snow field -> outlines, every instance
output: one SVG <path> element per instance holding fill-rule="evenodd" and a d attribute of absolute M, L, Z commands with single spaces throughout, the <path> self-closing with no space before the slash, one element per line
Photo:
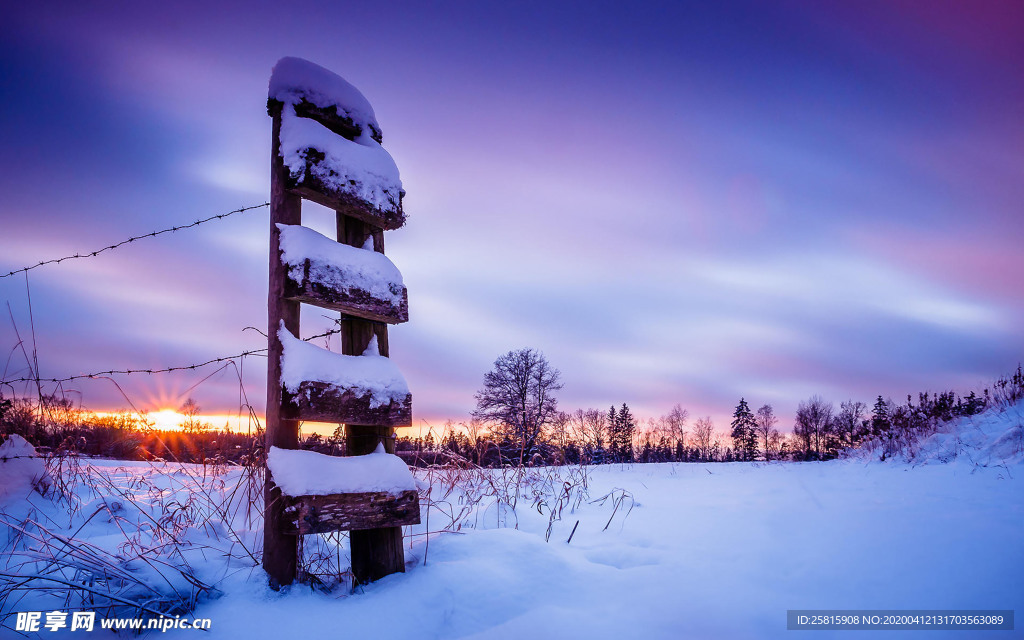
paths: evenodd
<path fill-rule="evenodd" d="M 590 500 L 623 486 L 637 504 L 627 516 L 628 498 L 605 530 L 613 505 L 586 502 L 554 524 L 549 543 L 544 541 L 549 518 L 522 499 L 515 513 L 484 503 L 457 533 L 438 533 L 427 546 L 420 536 L 407 551 L 408 573 L 389 577 L 343 600 L 297 588 L 287 595 L 275 594 L 252 582 L 201 608 L 203 615 L 226 622 L 213 630 L 216 637 L 255 636 L 285 618 L 292 633 L 314 636 L 329 624 L 342 624 L 345 632 L 383 638 L 784 638 L 786 609 L 933 608 L 1021 609 L 1024 601 L 1020 572 L 1024 559 L 1019 537 L 1024 527 L 1024 496 L 1005 470 L 954 464 L 922 468 L 837 461 L 793 464 L 670 464 L 598 467 L 589 472 Z M 432 529 L 451 520 L 437 504 L 430 514 Z M 872 638 L 904 637 L 896 632 L 872 632 Z M 570 545 L 565 542 L 577 519 L 581 521 Z M 843 633 L 823 631 L 814 637 L 837 638 Z M 965 637 L 960 631 L 926 637 Z"/>
<path fill-rule="evenodd" d="M 1020 423 L 1019 405 L 948 424 L 920 445 L 921 454 L 911 463 L 873 458 L 803 463 L 656 464 L 524 469 L 421 469 L 413 472 L 421 488 L 422 524 L 405 529 L 407 573 L 389 576 L 350 595 L 346 582 L 327 592 L 299 584 L 279 593 L 268 588 L 260 566 L 262 479 L 236 467 L 64 460 L 48 469 L 54 487 L 69 486 L 70 493 L 10 494 L 0 500 L 0 615 L 0 636 L 11 628 L 14 611 L 70 610 L 82 592 L 59 586 L 52 578 L 83 584 L 171 613 L 195 607 L 192 616 L 212 619 L 212 638 L 321 637 L 325 632 L 383 638 L 784 638 L 786 609 L 1024 609 L 1023 464 L 1009 440 Z M 347 567 L 347 536 L 306 536 L 307 570 L 338 574 Z M 917 632 L 913 637 L 968 638 L 970 632 Z M 874 631 L 871 638 L 904 638 L 907 632 Z M 847 632 L 819 631 L 814 638 L 847 638 Z M 977 451 L 1010 455 L 981 463 Z M 1001 638 L 1024 637 L 1019 630 L 997 634 Z"/>

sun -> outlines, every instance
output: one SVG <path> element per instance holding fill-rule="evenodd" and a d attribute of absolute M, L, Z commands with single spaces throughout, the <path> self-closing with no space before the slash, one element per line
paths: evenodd
<path fill-rule="evenodd" d="M 181 428 L 184 416 L 173 410 L 169 409 L 165 409 L 158 411 L 152 411 L 147 414 L 147 418 L 153 421 L 155 429 L 164 430 L 176 430 Z"/>

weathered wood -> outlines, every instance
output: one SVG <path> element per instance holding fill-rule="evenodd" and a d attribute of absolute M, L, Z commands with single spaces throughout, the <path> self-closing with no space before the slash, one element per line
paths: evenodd
<path fill-rule="evenodd" d="M 388 575 L 405 572 L 402 526 L 388 526 L 374 529 L 356 530 L 350 532 L 351 565 L 353 574 L 358 585 L 375 581 Z M 349 455 L 364 455 L 373 452 L 379 443 L 383 442 L 387 453 L 395 454 L 395 444 L 394 429 L 381 426 L 346 425 L 346 447 Z"/>
<path fill-rule="evenodd" d="M 379 528 L 351 531 L 350 538 L 352 572 L 357 583 L 362 584 L 374 581 L 391 574 L 405 571 L 402 530 L 399 525 Z M 362 354 L 372 337 L 377 336 L 379 355 L 388 356 L 387 324 L 347 316 L 342 318 L 342 353 L 349 355 Z M 373 452 L 379 443 L 383 442 L 387 453 L 395 453 L 395 432 L 391 426 L 378 424 L 364 424 L 348 423 L 346 427 L 346 447 L 348 455 L 363 455 Z M 374 237 L 374 250 L 384 253 L 382 225 L 369 224 L 363 218 L 350 216 L 348 210 L 338 210 L 337 217 L 338 241 L 353 246 L 362 247 L 368 237 Z"/>
<path fill-rule="evenodd" d="M 395 432 L 392 427 L 381 425 L 360 425 L 350 424 L 345 426 L 346 447 L 350 455 L 364 455 L 373 452 L 380 443 L 384 443 L 386 453 L 394 453 Z M 363 452 L 361 453 L 350 453 L 352 452 Z"/>
<path fill-rule="evenodd" d="M 286 285 L 285 294 L 288 299 L 318 306 L 361 318 L 392 324 L 408 322 L 408 298 L 407 289 L 403 287 L 401 303 L 397 305 L 392 301 L 379 298 L 361 288 L 355 287 L 340 290 L 328 283 L 322 282 L 311 276 L 311 261 L 306 259 L 302 280 L 298 281 L 289 276 Z"/>
<path fill-rule="evenodd" d="M 408 426 L 412 424 L 411 403 L 411 393 L 401 402 L 393 402 L 377 407 L 370 407 L 371 399 L 369 395 L 358 397 L 350 390 L 345 390 L 328 383 L 309 381 L 304 381 L 299 386 L 297 393 L 290 396 L 297 409 L 299 419 L 305 421 L 368 425 L 384 425 L 389 427 Z"/>
<path fill-rule="evenodd" d="M 368 345 L 371 338 L 376 335 L 379 355 L 389 357 L 389 344 L 387 327 L 385 323 L 366 320 L 360 318 L 342 315 L 340 319 L 340 335 L 342 343 L 350 342 L 354 344 Z"/>
<path fill-rule="evenodd" d="M 306 169 L 301 176 L 292 176 L 288 170 L 284 172 L 286 188 L 301 197 L 372 225 L 382 230 L 398 229 L 405 224 L 406 218 L 402 206 L 402 194 L 392 210 L 382 210 L 371 203 L 345 191 L 327 186 L 309 168 L 317 162 L 318 153 L 322 159 L 322 154 L 314 150 L 307 157 Z M 351 141 L 358 136 L 359 127 L 348 116 L 331 116 L 329 112 L 303 100 L 295 106 L 296 115 L 316 120 L 330 130 Z M 278 122 L 282 116 L 283 103 L 271 98 L 268 102 L 268 113 Z M 381 131 L 372 128 L 371 135 L 378 143 L 382 142 Z M 275 135 L 274 159 L 279 157 L 278 135 Z"/>
<path fill-rule="evenodd" d="M 400 198 L 394 210 L 382 210 L 364 200 L 342 190 L 333 188 L 327 185 L 310 171 L 308 163 L 300 181 L 298 177 L 293 178 L 289 175 L 289 187 L 292 192 L 306 199 L 385 230 L 397 229 L 403 226 L 406 220 Z"/>
<path fill-rule="evenodd" d="M 346 113 L 339 113 L 336 104 L 326 108 L 315 105 L 304 98 L 293 105 L 297 116 L 313 119 L 329 130 L 349 140 L 354 140 L 362 134 L 362 127 L 354 122 Z M 283 110 L 283 103 L 270 97 L 267 107 L 269 115 L 273 116 Z M 369 124 L 371 137 L 379 143 L 383 142 L 381 130 Z"/>
<path fill-rule="evenodd" d="M 280 235 L 277 224 L 301 224 L 301 198 L 287 190 L 288 171 L 279 155 L 279 141 L 281 118 L 279 113 L 273 118 L 271 168 L 271 195 L 268 318 L 268 381 L 280 380 L 282 347 L 277 335 L 281 322 L 295 335 L 299 334 L 299 303 L 283 297 L 288 270 L 280 259 Z M 268 470 L 265 484 L 264 545 L 263 566 L 274 586 L 287 585 L 294 581 L 297 563 L 297 541 L 294 535 L 285 533 L 285 503 Z M 295 414 L 283 396 L 281 384 L 267 384 L 266 426 L 265 441 L 267 451 L 272 446 L 288 449 L 298 448 L 298 424 Z"/>
<path fill-rule="evenodd" d="M 338 241 L 362 248 L 367 237 L 372 236 L 375 251 L 384 252 L 383 230 L 400 228 L 405 222 L 400 193 L 392 209 L 380 209 L 340 188 L 328 187 L 310 171 L 324 155 L 307 149 L 305 171 L 293 177 L 280 156 L 280 135 L 284 104 L 272 98 L 267 105 L 273 120 L 271 195 L 271 229 L 268 331 L 269 360 L 266 447 L 298 448 L 298 421 L 324 419 L 346 422 L 347 452 L 353 456 L 372 452 L 381 441 L 389 453 L 395 453 L 394 424 L 411 424 L 411 396 L 382 408 L 359 407 L 362 399 L 344 397 L 347 392 L 322 383 L 305 382 L 296 395 L 289 394 L 280 383 L 282 346 L 277 336 L 281 322 L 293 336 L 299 336 L 300 301 L 342 311 L 342 352 L 347 355 L 362 355 L 372 337 L 376 335 L 379 355 L 389 356 L 387 323 L 408 320 L 406 291 L 399 309 L 377 309 L 376 301 L 361 299 L 359 292 L 350 292 L 347 299 L 309 281 L 309 260 L 302 282 L 289 282 L 287 265 L 282 264 L 278 223 L 300 225 L 302 197 L 337 211 Z M 404 557 L 401 524 L 419 523 L 418 495 L 408 491 L 397 499 L 365 497 L 373 494 L 288 498 L 276 487 L 268 469 L 265 488 L 264 565 L 273 587 L 292 583 L 296 576 L 298 535 L 308 532 L 351 529 L 352 570 L 357 584 L 366 583 L 395 572 L 404 572 Z M 303 99 L 295 105 L 295 116 L 313 119 L 333 132 L 352 141 L 362 133 L 359 125 L 337 108 L 323 109 Z M 381 143 L 381 131 L 370 124 L 372 138 Z"/>
<path fill-rule="evenodd" d="M 288 510 L 290 531 L 300 535 L 338 531 L 350 531 L 419 524 L 420 518 L 418 493 L 414 490 L 407 490 L 396 496 L 385 492 L 352 493 L 290 498 Z"/>

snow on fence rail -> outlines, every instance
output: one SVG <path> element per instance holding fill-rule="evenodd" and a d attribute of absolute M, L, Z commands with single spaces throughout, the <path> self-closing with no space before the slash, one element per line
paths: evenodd
<path fill-rule="evenodd" d="M 374 452 L 365 455 L 342 457 L 330 456 L 311 451 L 287 450 L 272 447 L 268 455 L 267 465 L 287 504 L 285 511 L 288 517 L 285 527 L 297 535 L 345 530 L 359 530 L 374 529 L 386 526 L 419 524 L 419 514 L 417 484 L 405 462 L 396 455 L 387 453 L 381 443 Z"/>
<path fill-rule="evenodd" d="M 289 268 L 285 295 L 302 302 L 387 323 L 397 323 L 408 321 L 407 291 L 401 273 L 385 255 L 374 250 L 372 242 L 362 248 L 358 248 L 336 242 L 309 228 L 296 225 L 278 225 L 281 233 L 281 259 Z"/>
<path fill-rule="evenodd" d="M 411 396 L 407 383 L 396 365 L 388 358 L 379 355 L 376 335 L 372 339 L 362 355 L 356 356 L 337 354 L 296 338 L 282 327 L 277 334 L 283 348 L 281 359 L 281 382 L 291 403 L 298 408 L 298 415 L 301 420 L 358 424 L 368 423 L 398 426 L 411 424 Z"/>

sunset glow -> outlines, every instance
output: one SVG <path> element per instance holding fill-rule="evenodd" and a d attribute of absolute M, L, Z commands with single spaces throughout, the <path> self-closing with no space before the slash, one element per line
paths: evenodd
<path fill-rule="evenodd" d="M 171 409 L 165 409 L 163 410 L 151 412 L 147 414 L 147 418 L 154 423 L 154 428 L 162 430 L 173 430 L 180 429 L 181 425 L 184 420 L 184 416 Z"/>
<path fill-rule="evenodd" d="M 257 416 L 251 424 L 248 416 L 244 415 L 240 418 L 237 414 L 233 415 L 221 414 L 199 414 L 193 417 L 200 425 L 204 425 L 211 430 L 221 430 L 226 428 L 231 431 L 239 432 L 256 431 L 256 421 L 262 424 L 263 416 Z M 186 420 L 186 416 L 173 409 L 152 410 L 144 414 L 145 418 L 153 423 L 152 428 L 160 430 L 181 430 Z M 104 415 L 102 412 L 97 415 Z"/>

